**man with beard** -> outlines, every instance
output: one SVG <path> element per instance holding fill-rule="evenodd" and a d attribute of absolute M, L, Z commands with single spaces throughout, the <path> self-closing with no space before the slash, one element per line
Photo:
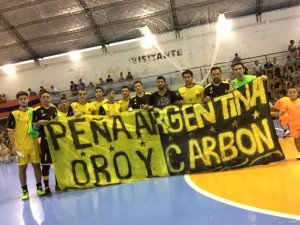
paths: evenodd
<path fill-rule="evenodd" d="M 232 85 L 230 83 L 221 80 L 222 74 L 221 68 L 219 67 L 213 67 L 212 66 L 211 71 L 212 82 L 207 85 L 204 90 L 205 97 L 204 102 L 206 102 L 210 100 L 212 98 L 222 95 L 227 94 L 227 93 L 232 91 L 233 89 Z"/>
<path fill-rule="evenodd" d="M 47 140 L 44 128 L 49 122 L 51 120 L 57 117 L 57 110 L 54 106 L 50 104 L 51 102 L 51 97 L 49 92 L 45 90 L 44 90 L 39 93 L 41 105 L 35 108 L 35 110 L 33 114 L 33 127 L 37 130 L 39 130 L 39 132 L 41 140 L 40 145 L 41 153 L 42 175 L 43 180 L 45 187 L 45 196 L 50 197 L 53 195 L 49 186 L 49 175 L 50 165 L 52 164 L 52 160 Z M 56 181 L 56 190 L 60 190 L 57 183 Z"/>
<path fill-rule="evenodd" d="M 152 106 L 160 108 L 162 108 L 168 105 L 174 104 L 178 104 L 178 98 L 177 94 L 173 91 L 170 91 L 167 87 L 166 81 L 164 77 L 162 76 L 158 76 L 156 80 L 156 84 L 158 89 L 159 90 L 151 94 L 148 105 L 151 107 Z"/>
<path fill-rule="evenodd" d="M 232 68 L 233 68 L 233 72 L 236 78 L 232 82 L 232 86 L 235 88 L 233 89 L 237 89 L 249 83 L 257 78 L 255 75 L 245 75 L 244 72 L 244 66 L 242 63 L 238 62 L 239 63 L 235 63 Z M 266 75 L 262 75 L 261 77 L 263 81 L 269 80 L 268 79 L 268 77 Z"/>

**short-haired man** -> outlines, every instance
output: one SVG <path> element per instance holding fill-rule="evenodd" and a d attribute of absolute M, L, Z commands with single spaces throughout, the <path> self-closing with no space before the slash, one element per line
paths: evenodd
<path fill-rule="evenodd" d="M 232 85 L 234 89 L 237 89 L 249 83 L 257 78 L 255 75 L 245 75 L 244 72 L 244 66 L 242 63 L 238 62 L 239 63 L 235 63 L 232 68 L 233 68 L 233 72 L 236 78 L 232 81 Z M 264 81 L 268 80 L 268 77 L 264 75 L 261 76 L 261 77 Z"/>
<path fill-rule="evenodd" d="M 195 84 L 193 80 L 194 78 L 193 74 L 191 70 L 185 70 L 182 74 L 183 79 L 185 83 L 185 86 L 180 88 L 179 89 L 179 100 L 180 100 L 179 104 L 193 104 L 202 103 L 204 99 L 204 88 L 200 85 Z"/>
<path fill-rule="evenodd" d="M 122 87 L 121 92 L 123 98 L 118 101 L 118 103 L 120 106 L 120 112 L 124 112 L 128 111 L 130 98 L 130 88 L 126 85 Z"/>
<path fill-rule="evenodd" d="M 12 148 L 12 152 L 14 155 L 17 154 L 17 162 L 19 170 L 19 178 L 22 190 L 22 200 L 28 200 L 29 196 L 27 185 L 26 172 L 28 163 L 31 163 L 33 167 L 36 181 L 37 192 L 38 196 L 44 196 L 44 193 L 41 182 L 41 172 L 39 152 L 38 143 L 36 138 L 34 138 L 28 134 L 28 130 L 32 123 L 31 122 L 32 109 L 28 107 L 29 100 L 27 92 L 19 91 L 16 96 L 19 104 L 19 108 L 11 112 L 9 116 L 8 124 L 7 128 L 10 141 Z"/>
<path fill-rule="evenodd" d="M 72 108 L 70 105 L 70 104 L 69 100 L 65 97 L 61 97 L 60 102 L 58 108 L 59 110 L 57 116 L 61 118 L 68 117 L 70 117 L 74 115 Z"/>
<path fill-rule="evenodd" d="M 87 101 L 87 90 L 85 89 L 78 89 L 78 102 L 73 102 L 72 101 L 71 106 L 73 110 L 74 116 L 77 117 L 83 115 L 92 115 L 95 110 L 94 104 Z"/>
<path fill-rule="evenodd" d="M 44 128 L 49 122 L 51 120 L 57 117 L 58 112 L 57 111 L 56 107 L 52 106 L 51 103 L 51 96 L 49 92 L 45 90 L 39 93 L 41 105 L 35 108 L 33 115 L 34 128 L 39 131 L 39 136 L 41 139 L 40 145 L 41 153 L 42 175 L 43 180 L 45 188 L 45 196 L 47 197 L 51 197 L 52 195 L 51 188 L 50 190 L 49 183 L 49 175 L 50 165 L 52 164 L 52 160 Z M 56 183 L 56 190 L 60 190 L 59 189 L 57 182 Z"/>
<path fill-rule="evenodd" d="M 111 88 L 110 87 L 107 91 L 107 93 L 108 101 L 99 108 L 99 115 L 106 115 L 110 117 L 112 117 L 120 113 L 120 106 L 115 100 L 115 91 Z"/>
<path fill-rule="evenodd" d="M 215 97 L 226 94 L 231 91 L 233 90 L 233 88 L 231 84 L 226 81 L 222 81 L 222 72 L 220 67 L 212 67 L 210 71 L 210 72 L 212 79 L 211 83 L 210 83 L 205 87 L 204 92 L 206 97 L 205 98 L 204 102 L 206 102 Z"/>
<path fill-rule="evenodd" d="M 129 111 L 132 111 L 132 109 L 139 109 L 144 108 L 142 109 L 147 109 L 148 106 L 147 105 L 151 94 L 144 91 L 143 86 L 141 81 L 135 81 L 133 84 L 134 89 L 136 93 L 136 95 L 132 97 L 131 98 L 129 104 Z"/>
<path fill-rule="evenodd" d="M 178 102 L 178 98 L 177 94 L 173 91 L 172 91 L 167 88 L 167 84 L 164 76 L 158 76 L 156 80 L 156 84 L 158 89 L 159 90 L 151 94 L 149 101 L 149 106 L 153 106 L 155 107 L 162 108 L 168 105 L 175 104 L 179 103 Z"/>
<path fill-rule="evenodd" d="M 93 114 L 97 115 L 99 111 L 99 108 L 108 101 L 106 100 L 108 99 L 104 98 L 105 93 L 104 95 L 104 90 L 103 88 L 99 86 L 94 89 L 95 101 L 93 103 L 95 110 L 95 112 Z"/>

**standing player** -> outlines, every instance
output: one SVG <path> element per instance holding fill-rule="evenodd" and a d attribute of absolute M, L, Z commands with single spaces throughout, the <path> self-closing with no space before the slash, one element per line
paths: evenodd
<path fill-rule="evenodd" d="M 193 81 L 194 78 L 191 70 L 185 70 L 182 74 L 183 79 L 185 82 L 185 86 L 180 88 L 179 89 L 179 105 L 186 104 L 193 104 L 202 103 L 204 99 L 204 88 L 200 85 L 195 84 Z"/>
<path fill-rule="evenodd" d="M 238 88 L 243 86 L 249 83 L 257 78 L 255 75 L 245 75 L 244 72 L 244 65 L 240 62 L 236 63 L 235 63 L 232 68 L 233 68 L 233 72 L 236 78 L 232 81 L 232 85 L 234 89 L 238 89 Z M 268 77 L 264 75 L 261 76 L 261 77 L 264 81 L 268 80 Z"/>
<path fill-rule="evenodd" d="M 222 75 L 222 72 L 220 67 L 212 67 L 211 69 L 211 73 L 212 81 L 205 87 L 204 91 L 206 98 L 205 96 L 204 102 L 206 102 L 210 100 L 212 98 L 222 95 L 227 94 L 227 93 L 232 91 L 233 89 L 232 85 L 226 81 L 222 81 L 221 79 Z"/>
<path fill-rule="evenodd" d="M 119 104 L 115 101 L 115 93 L 113 89 L 111 88 L 110 87 L 107 91 L 108 101 L 100 107 L 99 111 L 99 115 L 106 115 L 110 117 L 112 117 L 120 113 L 120 108 Z"/>
<path fill-rule="evenodd" d="M 178 102 L 178 97 L 176 93 L 175 92 L 168 89 L 167 86 L 165 78 L 162 76 L 158 76 L 156 80 L 156 84 L 158 89 L 159 90 L 151 94 L 149 101 L 149 106 L 153 106 L 155 107 L 162 108 L 168 105 L 175 104 L 179 103 Z"/>
<path fill-rule="evenodd" d="M 41 105 L 37 107 L 36 108 L 34 112 L 33 119 L 33 123 L 34 121 L 33 127 L 37 130 L 39 130 L 41 140 L 40 145 L 41 153 L 42 175 L 43 180 L 45 188 L 45 196 L 50 197 L 53 195 L 49 186 L 49 175 L 50 165 L 52 164 L 52 160 L 47 140 L 44 128 L 49 122 L 51 120 L 57 117 L 57 109 L 49 103 L 51 103 L 51 97 L 49 92 L 45 90 L 44 90 L 39 93 Z M 59 189 L 58 185 L 56 180 L 56 190 L 60 190 Z"/>
<path fill-rule="evenodd" d="M 141 81 L 135 81 L 133 84 L 136 94 L 135 96 L 131 97 L 129 104 L 129 109 L 127 110 L 131 111 L 134 109 L 147 109 L 148 106 L 147 105 L 151 94 L 144 91 Z"/>
<path fill-rule="evenodd" d="M 58 108 L 59 110 L 57 116 L 62 118 L 63 117 L 69 117 L 74 115 L 73 112 L 71 105 L 70 107 L 70 103 L 69 101 L 66 97 L 62 97 L 60 100 L 59 106 Z"/>
<path fill-rule="evenodd" d="M 97 115 L 99 111 L 99 108 L 108 101 L 106 100 L 108 99 L 104 98 L 104 89 L 101 87 L 96 87 L 94 91 L 95 99 L 95 101 L 93 103 L 95 110 L 94 108 L 95 112 L 93 114 Z"/>
<path fill-rule="evenodd" d="M 122 87 L 121 92 L 123 98 L 118 101 L 118 103 L 120 106 L 120 112 L 124 112 L 128 111 L 130 98 L 130 89 L 127 85 Z"/>
<path fill-rule="evenodd" d="M 19 104 L 19 108 L 11 112 L 9 116 L 8 125 L 8 134 L 12 148 L 12 153 L 18 155 L 17 160 L 19 171 L 19 178 L 22 190 L 22 200 L 26 200 L 29 198 L 29 194 L 27 186 L 26 172 L 28 163 L 31 163 L 33 167 L 36 181 L 37 195 L 40 196 L 44 196 L 44 193 L 41 182 L 41 172 L 39 152 L 37 139 L 30 136 L 28 133 L 29 126 L 31 126 L 30 115 L 30 110 L 28 106 L 29 99 L 28 97 L 28 93 L 23 91 L 19 91 L 16 96 Z"/>
<path fill-rule="evenodd" d="M 78 102 L 73 102 L 72 101 L 71 106 L 73 110 L 74 116 L 79 117 L 77 116 L 86 115 L 92 115 L 95 110 L 94 104 L 92 103 L 87 102 L 87 90 L 85 89 L 78 89 Z"/>
<path fill-rule="evenodd" d="M 278 100 L 277 101 L 274 106 L 275 109 L 280 112 L 282 111 L 284 105 L 286 105 L 290 102 L 290 98 L 287 95 L 287 91 L 284 89 L 283 89 L 279 91 L 279 94 L 281 98 Z M 288 126 L 288 117 L 287 113 L 279 117 L 279 123 L 280 127 L 284 130 L 284 137 L 286 137 L 290 134 L 289 130 L 284 126 Z"/>

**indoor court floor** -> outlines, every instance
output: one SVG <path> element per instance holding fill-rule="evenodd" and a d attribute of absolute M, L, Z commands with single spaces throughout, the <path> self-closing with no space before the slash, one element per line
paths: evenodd
<path fill-rule="evenodd" d="M 262 166 L 251 167 L 229 171 L 197 174 L 159 178 L 155 178 L 133 183 L 57 193 L 54 192 L 53 173 L 51 182 L 54 195 L 50 198 L 37 198 L 35 191 L 35 183 L 32 168 L 28 166 L 28 182 L 30 197 L 28 201 L 22 202 L 17 168 L 16 164 L 0 165 L 0 225 L 19 225 L 23 224 L 34 225 L 39 224 L 60 225 L 84 225 L 88 224 L 123 225 L 219 225 L 300 225 L 300 161 L 296 160 L 297 151 L 291 138 L 279 139 L 287 159 L 282 161 Z M 282 129 L 276 128 L 278 135 L 282 136 Z"/>

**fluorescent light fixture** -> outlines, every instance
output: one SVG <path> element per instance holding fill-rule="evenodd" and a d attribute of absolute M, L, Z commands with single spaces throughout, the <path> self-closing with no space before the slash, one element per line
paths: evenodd
<path fill-rule="evenodd" d="M 2 69 L 6 74 L 10 75 L 14 74 L 16 70 L 15 66 L 11 64 L 7 64 L 6 66 L 5 64 L 2 68 Z"/>
<path fill-rule="evenodd" d="M 232 21 L 226 19 L 224 14 L 219 14 L 217 24 L 217 32 L 218 36 L 221 40 L 227 37 L 228 37 L 232 30 Z"/>
<path fill-rule="evenodd" d="M 69 57 L 73 62 L 77 62 L 81 60 L 81 53 L 77 51 L 73 51 L 69 53 Z"/>
<path fill-rule="evenodd" d="M 145 27 L 140 28 L 141 33 L 145 36 L 142 38 L 141 39 L 141 44 L 143 48 L 148 49 L 152 47 L 156 42 L 155 36 L 152 33 L 148 26 L 143 26 Z"/>

